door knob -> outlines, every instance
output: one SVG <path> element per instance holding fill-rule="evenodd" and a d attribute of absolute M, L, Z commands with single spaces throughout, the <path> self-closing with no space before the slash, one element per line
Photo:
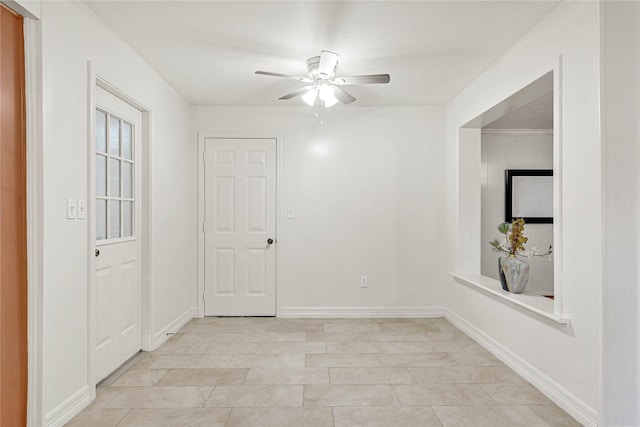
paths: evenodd
<path fill-rule="evenodd" d="M 268 244 L 270 245 L 274 243 L 274 240 L 272 238 L 268 238 L 267 241 Z"/>
<path fill-rule="evenodd" d="M 95 257 L 98 257 L 100 255 L 100 251 L 99 249 L 95 249 Z"/>

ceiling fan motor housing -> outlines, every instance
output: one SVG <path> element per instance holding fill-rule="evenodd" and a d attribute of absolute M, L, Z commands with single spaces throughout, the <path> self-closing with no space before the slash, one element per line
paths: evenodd
<path fill-rule="evenodd" d="M 309 75 L 313 78 L 313 77 L 318 75 L 318 68 L 320 56 L 315 56 L 315 57 L 308 58 L 306 62 Z"/>
<path fill-rule="evenodd" d="M 327 51 L 322 51 L 322 55 L 309 58 L 306 62 L 309 75 L 313 80 L 321 80 L 332 79 L 335 75 L 339 59 L 339 55 L 333 52 Z M 320 60 L 324 57 L 324 61 Z"/>

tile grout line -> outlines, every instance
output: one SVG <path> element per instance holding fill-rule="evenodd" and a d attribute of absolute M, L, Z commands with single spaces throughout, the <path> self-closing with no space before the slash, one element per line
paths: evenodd
<path fill-rule="evenodd" d="M 438 405 L 431 405 L 429 406 L 436 417 L 441 426 L 444 426 L 444 422 L 437 413 L 434 408 L 434 406 L 440 406 Z"/>
<path fill-rule="evenodd" d="M 206 399 L 205 398 L 203 404 L 202 408 L 205 408 L 208 402 L 211 398 L 215 389 L 216 389 L 217 385 L 214 385 L 209 392 Z"/>
<path fill-rule="evenodd" d="M 225 427 L 227 426 L 231 417 L 231 413 L 232 413 L 234 408 L 232 406 L 229 411 L 225 419 L 224 424 Z"/>
<path fill-rule="evenodd" d="M 333 425 L 335 427 L 336 425 L 335 414 L 334 407 L 333 406 L 329 407 L 331 408 L 331 412 Z"/>
<path fill-rule="evenodd" d="M 394 395 L 394 397 L 398 403 L 398 406 L 401 407 L 403 406 L 397 394 L 395 389 L 395 385 L 393 384 L 391 384 L 391 389 Z"/>
<path fill-rule="evenodd" d="M 125 419 L 131 412 L 134 409 L 132 408 L 128 408 L 128 409 L 124 416 L 116 423 L 115 427 L 122 425 L 122 423 Z"/>
<path fill-rule="evenodd" d="M 106 406 L 110 403 L 123 391 L 123 388 L 117 387 L 111 388 L 110 386 L 106 389 L 117 389 L 116 393 L 111 398 L 106 401 L 102 407 L 102 409 L 110 409 Z"/>

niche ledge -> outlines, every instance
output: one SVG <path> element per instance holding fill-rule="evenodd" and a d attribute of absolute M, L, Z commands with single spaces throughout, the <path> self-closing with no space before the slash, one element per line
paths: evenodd
<path fill-rule="evenodd" d="M 449 272 L 456 282 L 466 285 L 481 292 L 494 299 L 505 302 L 523 313 L 532 314 L 545 320 L 558 324 L 568 326 L 571 322 L 569 318 L 555 314 L 554 309 L 554 301 L 543 296 L 522 294 L 512 294 L 502 289 L 499 281 L 483 276 L 457 272 Z"/>

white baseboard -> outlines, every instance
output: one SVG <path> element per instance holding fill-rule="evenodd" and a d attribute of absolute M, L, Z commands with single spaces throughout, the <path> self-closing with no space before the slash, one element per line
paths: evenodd
<path fill-rule="evenodd" d="M 46 414 L 45 426 L 50 427 L 55 427 L 62 426 L 69 421 L 91 403 L 92 399 L 89 385 L 86 385 L 53 410 Z M 189 309 L 161 330 L 154 335 L 153 349 L 157 348 L 165 342 L 172 334 L 176 332 L 192 319 L 197 316 L 197 308 L 194 307 Z"/>
<path fill-rule="evenodd" d="M 47 413 L 45 419 L 46 419 L 45 424 L 48 427 L 55 427 L 62 426 L 69 421 L 83 409 L 92 401 L 91 392 L 89 385 L 86 385 L 72 395 L 57 407 Z"/>
<path fill-rule="evenodd" d="M 280 314 L 282 318 L 365 318 L 369 317 L 374 318 L 408 318 L 415 317 L 419 318 L 430 317 L 444 317 L 448 311 L 445 307 L 282 307 Z"/>
<path fill-rule="evenodd" d="M 452 311 L 447 310 L 446 319 L 468 335 L 538 389 L 547 397 L 585 426 L 592 427 L 597 426 L 598 412 L 569 391 L 533 366 L 515 354 L 491 337 Z"/>
<path fill-rule="evenodd" d="M 181 315 L 169 324 L 156 333 L 154 337 L 153 345 L 152 350 L 156 349 L 170 338 L 170 336 L 178 331 L 192 319 L 198 316 L 198 312 L 196 307 L 192 307 L 186 311 Z"/>

